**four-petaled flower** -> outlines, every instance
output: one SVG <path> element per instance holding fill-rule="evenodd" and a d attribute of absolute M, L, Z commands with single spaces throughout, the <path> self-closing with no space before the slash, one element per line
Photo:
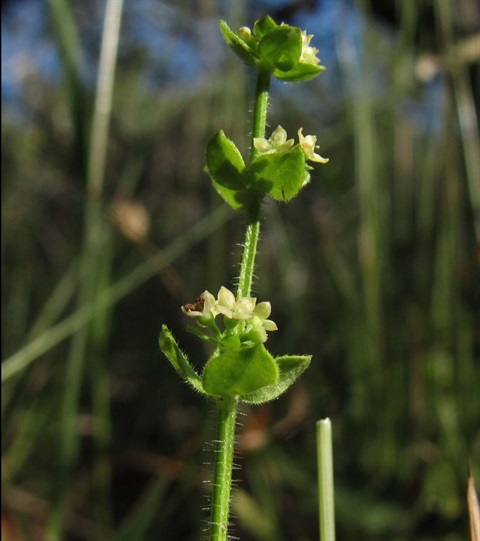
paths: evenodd
<path fill-rule="evenodd" d="M 263 154 L 268 154 L 285 151 L 289 150 L 294 144 L 294 139 L 287 139 L 287 133 L 285 129 L 279 125 L 272 133 L 269 139 L 263 138 L 254 138 L 253 141 L 254 146 L 257 150 Z"/>
<path fill-rule="evenodd" d="M 310 46 L 310 42 L 313 37 L 313 34 L 307 35 L 306 31 L 302 29 L 301 33 L 302 41 L 302 48 L 301 55 L 299 60 L 301 63 L 318 64 L 320 63 L 320 59 L 316 56 L 319 50 L 315 48 Z"/>
<path fill-rule="evenodd" d="M 256 302 L 256 298 L 248 297 L 243 297 L 236 300 L 234 294 L 222 285 L 218 293 L 218 298 L 216 306 L 216 312 L 225 316 L 230 319 L 243 320 L 247 320 L 252 319 Z"/>
<path fill-rule="evenodd" d="M 316 145 L 317 137 L 312 135 L 303 136 L 302 132 L 303 128 L 298 129 L 299 144 L 306 156 L 308 160 L 315 162 L 322 163 L 326 163 L 330 160 L 325 158 L 314 152 L 316 148 L 320 148 Z"/>
<path fill-rule="evenodd" d="M 253 313 L 254 317 L 254 321 L 258 321 L 261 325 L 266 331 L 274 331 L 279 330 L 275 322 L 268 319 L 271 313 L 271 303 L 267 301 L 266 302 L 262 302 L 256 305 Z"/>
<path fill-rule="evenodd" d="M 247 333 L 247 336 L 253 341 L 259 343 L 264 343 L 267 339 L 267 330 L 269 332 L 278 330 L 276 323 L 268 318 L 271 312 L 271 306 L 270 302 L 261 302 L 255 307 L 253 317 L 249 322 L 250 328 Z"/>

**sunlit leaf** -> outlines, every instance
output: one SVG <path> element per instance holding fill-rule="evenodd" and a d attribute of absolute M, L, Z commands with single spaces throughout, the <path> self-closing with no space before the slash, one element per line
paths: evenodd
<path fill-rule="evenodd" d="M 203 387 L 207 393 L 217 396 L 238 396 L 254 392 L 262 387 L 273 385 L 278 381 L 279 369 L 274 359 L 261 343 L 254 346 L 245 346 L 234 349 L 228 349 L 215 355 L 207 362 L 203 374 Z"/>
<path fill-rule="evenodd" d="M 279 371 L 278 383 L 260 389 L 247 395 L 242 395 L 241 400 L 248 403 L 255 404 L 260 404 L 275 399 L 285 392 L 298 378 L 306 369 L 310 363 L 312 357 L 308 355 L 288 355 L 275 358 Z"/>
<path fill-rule="evenodd" d="M 255 36 L 260 40 L 266 33 L 279 27 L 279 26 L 268 14 L 254 23 L 253 32 Z"/>
<path fill-rule="evenodd" d="M 222 20 L 219 24 L 222 34 L 224 38 L 227 43 L 238 56 L 248 64 L 253 64 L 255 60 L 255 54 L 247 44 L 236 34 L 230 28 L 226 22 Z"/>
<path fill-rule="evenodd" d="M 305 168 L 305 156 L 302 150 L 297 146 L 287 151 L 261 155 L 254 159 L 250 167 L 250 174 L 255 186 L 275 199 L 279 201 L 287 201 L 296 195 L 300 190 L 304 184 L 306 171 Z"/>
<path fill-rule="evenodd" d="M 280 26 L 266 33 L 259 43 L 257 51 L 262 65 L 270 69 L 278 69 L 284 71 L 291 70 L 297 63 L 301 55 L 302 47 L 302 43 L 301 32 L 299 28 L 287 26 Z"/>
<path fill-rule="evenodd" d="M 273 76 L 281 80 L 288 82 L 297 82 L 310 80 L 320 73 L 326 69 L 324 66 L 307 63 L 298 62 L 291 70 L 285 71 L 279 69 L 273 70 Z"/>
<path fill-rule="evenodd" d="M 242 208 L 246 205 L 248 176 L 243 158 L 235 144 L 225 136 L 224 132 L 221 130 L 212 137 L 207 145 L 206 156 L 207 171 L 210 175 L 215 189 L 231 207 L 237 210 Z"/>

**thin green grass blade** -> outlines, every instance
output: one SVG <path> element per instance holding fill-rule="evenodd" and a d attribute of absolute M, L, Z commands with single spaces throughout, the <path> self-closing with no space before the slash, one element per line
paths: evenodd
<path fill-rule="evenodd" d="M 333 461 L 331 420 L 327 418 L 318 421 L 316 426 L 317 430 L 317 450 L 318 472 L 319 504 L 320 534 L 320 541 L 335 541 L 335 517 L 334 486 Z"/>
<path fill-rule="evenodd" d="M 87 127 L 87 103 L 84 87 L 81 80 L 82 49 L 75 21 L 68 0 L 49 0 L 50 10 L 58 48 L 60 53 L 65 71 L 67 98 L 74 134 L 74 148 L 79 158 L 79 163 L 85 166 L 87 151 L 86 137 Z"/>

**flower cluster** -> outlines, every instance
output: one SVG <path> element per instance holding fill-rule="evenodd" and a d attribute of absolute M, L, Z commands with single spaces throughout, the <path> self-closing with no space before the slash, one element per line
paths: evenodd
<path fill-rule="evenodd" d="M 220 26 L 224 38 L 233 51 L 248 64 L 256 65 L 262 70 L 283 81 L 292 82 L 310 80 L 326 68 L 320 65 L 320 60 L 317 56 L 319 50 L 309 45 L 314 35 L 307 34 L 305 30 L 282 23 L 278 25 L 270 16 L 266 16 L 254 23 L 253 28 L 243 27 L 236 32 L 232 31 L 225 21 L 221 21 Z"/>
<path fill-rule="evenodd" d="M 233 293 L 223 285 L 218 292 L 217 298 L 209 292 L 205 291 L 198 297 L 194 303 L 183 305 L 181 309 L 188 316 L 196 319 L 198 324 L 202 327 L 208 327 L 217 329 L 215 321 L 216 316 L 223 315 L 225 319 L 225 326 L 228 328 L 236 326 L 239 321 L 243 321 L 247 323 L 244 333 L 245 337 L 253 342 L 262 343 L 267 340 L 267 332 L 276 331 L 278 328 L 274 321 L 268 319 L 271 312 L 271 306 L 270 302 L 261 302 L 257 304 L 255 297 L 243 297 L 236 299 Z"/>
<path fill-rule="evenodd" d="M 294 144 L 294 139 L 287 139 L 287 134 L 284 128 L 279 125 L 272 133 L 269 139 L 263 138 L 254 138 L 253 143 L 256 149 L 263 154 L 270 154 L 289 150 Z M 311 135 L 303 136 L 303 127 L 298 130 L 299 145 L 308 160 L 319 163 L 327 163 L 329 160 L 314 152 L 317 147 L 318 148 L 316 136 Z"/>

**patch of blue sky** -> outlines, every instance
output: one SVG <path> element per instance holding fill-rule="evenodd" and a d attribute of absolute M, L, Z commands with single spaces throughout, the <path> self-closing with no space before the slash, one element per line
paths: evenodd
<path fill-rule="evenodd" d="M 138 76 L 155 92 L 176 87 L 176 91 L 186 93 L 193 92 L 197 81 L 205 79 L 224 67 L 223 60 L 232 54 L 223 43 L 216 18 L 207 16 L 194 19 L 185 16 L 189 11 L 177 4 L 150 0 L 126 1 L 121 28 L 118 71 L 122 69 L 121 63 L 122 51 L 128 52 L 133 45 L 145 50 L 146 59 Z M 314 10 L 302 9 L 297 12 L 292 22 L 314 35 L 311 45 L 319 49 L 319 57 L 328 70 L 306 86 L 273 82 L 280 92 L 299 103 L 307 114 L 323 116 L 331 117 L 335 109 L 333 105 L 355 96 L 366 74 L 362 72 L 363 56 L 363 28 L 365 23 L 353 0 L 319 0 Z M 18 0 L 10 4 L 2 19 L 2 94 L 4 102 L 21 108 L 22 83 L 29 74 L 36 73 L 50 81 L 55 82 L 63 79 L 63 67 L 52 35 L 48 3 L 35 0 Z M 104 8 L 90 11 L 88 20 L 81 16 L 77 22 L 84 55 L 82 66 L 82 78 L 90 89 L 95 83 L 103 21 Z M 441 99 L 441 82 L 433 81 L 427 84 L 418 98 L 404 96 L 406 114 L 415 114 L 415 122 L 427 122 L 429 128 L 433 128 L 439 113 L 436 107 Z M 385 49 L 377 59 L 370 54 L 368 61 L 376 63 L 367 70 L 375 80 L 369 84 L 372 99 L 381 99 L 389 89 L 389 75 L 383 67 L 389 50 Z M 249 2 L 250 12 L 285 7 L 292 2 L 279 0 L 253 1 Z M 393 32 L 385 46 L 393 50 L 395 36 Z"/>
<path fill-rule="evenodd" d="M 9 12 L 2 17 L 1 26 L 2 68 L 2 98 L 6 100 L 17 99 L 21 93 L 22 84 L 25 78 L 34 73 L 41 73 L 50 78 L 59 78 L 59 62 L 57 53 L 51 41 L 45 37 L 47 21 L 45 4 L 41 2 L 31 2 L 23 0 L 13 4 L 7 8 Z"/>
<path fill-rule="evenodd" d="M 350 42 L 355 49 L 359 48 L 361 43 L 357 9 L 351 0 L 322 0 L 317 3 L 317 7 L 313 10 L 301 10 L 295 16 L 292 23 L 306 30 L 307 34 L 313 34 L 311 45 L 319 50 L 318 56 L 322 65 L 326 66 L 326 71 L 321 74 L 307 85 L 274 84 L 283 93 L 301 101 L 303 110 L 308 114 L 316 115 L 324 112 L 325 103 L 318 99 L 320 88 L 335 95 L 337 100 L 344 98 L 344 90 L 340 60 L 337 47 L 338 43 L 338 32 L 348 33 Z M 331 102 L 327 106 L 331 108 Z"/>

